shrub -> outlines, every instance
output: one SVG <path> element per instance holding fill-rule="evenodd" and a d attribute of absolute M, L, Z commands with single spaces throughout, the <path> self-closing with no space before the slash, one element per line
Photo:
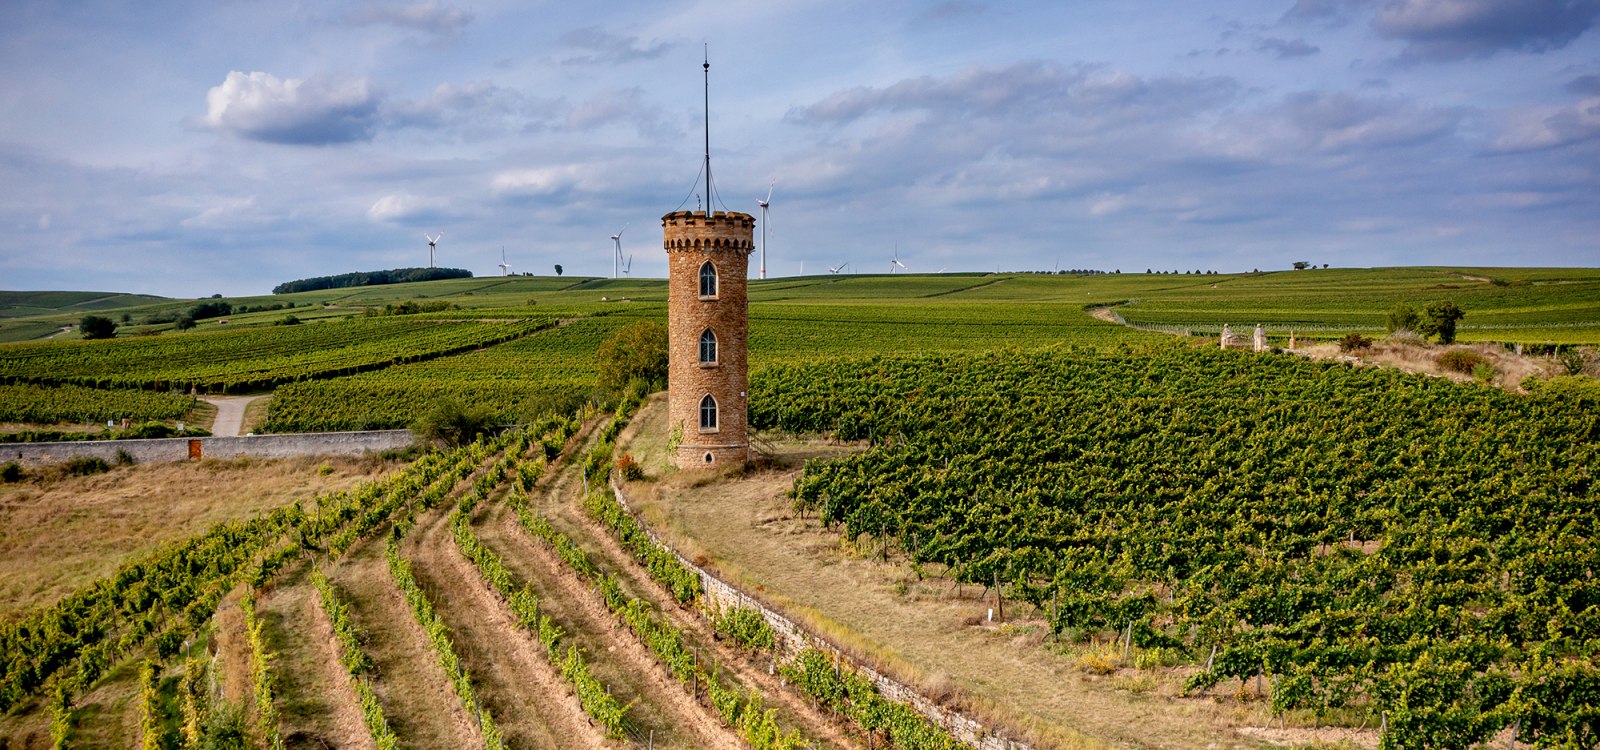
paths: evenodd
<path fill-rule="evenodd" d="M 118 324 L 110 318 L 96 315 L 86 315 L 80 321 L 79 327 L 81 337 L 85 339 L 106 339 L 114 337 Z"/>
<path fill-rule="evenodd" d="M 1339 349 L 1344 352 L 1348 352 L 1367 349 L 1371 347 L 1373 340 L 1358 333 L 1352 332 L 1344 335 L 1338 342 Z"/>
<path fill-rule="evenodd" d="M 633 481 L 642 480 L 645 475 L 643 469 L 630 453 L 625 453 L 616 459 L 615 466 L 620 477 L 626 481 Z"/>
<path fill-rule="evenodd" d="M 1386 332 L 1393 333 L 1399 331 L 1416 331 L 1419 320 L 1419 316 L 1416 311 L 1409 305 L 1405 303 L 1400 303 L 1388 313 L 1386 323 Z"/>
<path fill-rule="evenodd" d="M 1582 375 L 1590 368 L 1590 359 L 1583 351 L 1576 347 L 1568 347 L 1557 352 L 1556 358 L 1566 375 Z"/>
<path fill-rule="evenodd" d="M 1473 367 L 1472 372 L 1473 379 L 1484 384 L 1492 382 L 1497 372 L 1495 367 L 1489 361 L 1485 361 Z"/>
<path fill-rule="evenodd" d="M 1417 323 L 1416 330 L 1424 336 L 1436 336 L 1440 344 L 1449 344 L 1454 342 L 1457 322 L 1467 314 L 1450 301 L 1438 301 L 1429 304 L 1423 311 L 1421 320 Z"/>
<path fill-rule="evenodd" d="M 486 406 L 468 406 L 453 397 L 444 397 L 437 401 L 413 423 L 411 430 L 425 440 L 457 446 L 465 445 L 490 431 L 493 415 Z"/>
<path fill-rule="evenodd" d="M 1436 363 L 1441 367 L 1449 371 L 1466 374 L 1472 373 L 1479 365 L 1488 364 L 1487 360 L 1479 352 L 1468 349 L 1458 349 L 1444 352 L 1436 358 Z"/>
<path fill-rule="evenodd" d="M 667 334 L 665 328 L 654 321 L 641 321 L 620 329 L 601 345 L 596 353 L 600 385 L 619 391 L 635 381 L 642 381 L 652 389 L 658 388 L 666 380 L 668 363 Z"/>
<path fill-rule="evenodd" d="M 102 458 L 90 456 L 80 456 L 68 460 L 64 465 L 64 470 L 68 475 L 77 476 L 84 476 L 107 472 L 111 468 L 108 462 Z"/>
<path fill-rule="evenodd" d="M 0 481 L 7 483 L 14 483 L 20 481 L 24 478 L 25 473 L 22 467 L 19 463 L 13 461 L 4 464 L 0 464 Z"/>

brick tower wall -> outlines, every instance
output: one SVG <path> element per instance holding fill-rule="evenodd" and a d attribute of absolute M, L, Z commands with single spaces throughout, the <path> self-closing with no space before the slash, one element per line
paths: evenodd
<path fill-rule="evenodd" d="M 663 216 L 664 246 L 669 258 L 669 410 L 672 429 L 682 438 L 673 460 L 681 468 L 698 468 L 748 461 L 747 411 L 747 343 L 748 339 L 747 286 L 748 258 L 755 247 L 753 239 L 754 217 L 745 213 L 682 211 Z M 700 431 L 700 402 L 708 392 L 718 403 L 718 426 L 715 432 Z M 700 268 L 709 259 L 718 271 L 718 292 L 714 299 L 700 297 Z M 711 366 L 699 362 L 700 336 L 708 327 L 717 335 L 717 362 Z"/>

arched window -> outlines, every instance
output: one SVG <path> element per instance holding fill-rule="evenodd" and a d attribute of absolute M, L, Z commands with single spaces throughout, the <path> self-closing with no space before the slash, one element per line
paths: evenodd
<path fill-rule="evenodd" d="M 717 405 L 715 400 L 710 394 L 705 395 L 700 403 L 700 429 L 703 431 L 716 430 L 718 422 Z"/>
<path fill-rule="evenodd" d="M 717 362 L 717 340 L 716 336 L 712 330 L 708 328 L 701 334 L 699 342 L 699 359 L 702 364 L 713 364 Z"/>
<path fill-rule="evenodd" d="M 700 283 L 700 297 L 716 297 L 718 293 L 718 278 L 716 269 L 711 261 L 707 261 L 701 266 L 699 275 Z"/>

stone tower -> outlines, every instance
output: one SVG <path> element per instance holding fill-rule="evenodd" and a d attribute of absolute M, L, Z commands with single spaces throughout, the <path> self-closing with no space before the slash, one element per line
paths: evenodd
<path fill-rule="evenodd" d="M 677 211 L 663 216 L 664 246 L 669 258 L 669 401 L 671 430 L 679 439 L 674 461 L 679 468 L 700 468 L 729 463 L 741 464 L 748 459 L 747 414 L 747 278 L 748 256 L 753 250 L 754 216 L 738 212 Z"/>

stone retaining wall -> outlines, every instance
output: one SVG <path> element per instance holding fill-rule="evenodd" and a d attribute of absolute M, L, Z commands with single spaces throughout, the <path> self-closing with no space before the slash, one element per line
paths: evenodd
<path fill-rule="evenodd" d="M 287 457 L 307 455 L 351 455 L 377 451 L 403 449 L 412 445 L 415 436 L 408 430 L 274 434 L 232 437 L 177 438 L 0 444 L 0 463 L 15 461 L 28 467 L 59 463 L 78 457 L 98 457 L 110 462 L 117 460 L 119 451 L 123 452 L 136 463 L 184 461 L 195 457 L 192 444 L 197 445 L 200 458 L 267 457 Z"/>
<path fill-rule="evenodd" d="M 653 532 L 634 514 L 651 539 L 674 554 L 682 564 L 699 575 L 704 593 L 716 607 L 746 607 L 758 610 L 777 636 L 779 654 L 787 659 L 809 648 L 815 648 L 851 666 L 869 679 L 885 698 L 908 705 L 963 743 L 977 750 L 1033 750 L 1029 744 L 1007 738 L 978 721 L 941 706 L 914 689 L 863 664 L 830 642 L 687 559 Z M 632 515 L 633 510 L 621 488 L 613 481 L 610 486 L 617 501 Z"/>

